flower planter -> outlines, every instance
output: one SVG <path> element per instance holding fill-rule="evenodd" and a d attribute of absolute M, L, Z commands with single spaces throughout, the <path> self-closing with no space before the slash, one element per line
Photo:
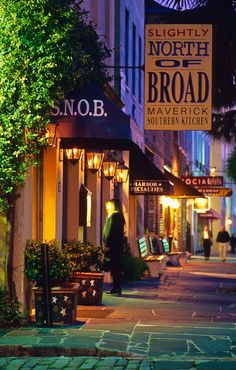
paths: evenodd
<path fill-rule="evenodd" d="M 66 283 L 59 286 L 53 286 L 51 289 L 51 305 L 52 319 L 52 323 L 72 324 L 76 321 L 76 317 L 78 292 L 79 284 L 75 283 Z M 44 324 L 43 299 L 43 292 L 42 288 L 38 287 L 34 287 L 33 289 L 35 297 L 35 316 L 36 324 L 42 325 Z"/>
<path fill-rule="evenodd" d="M 103 287 L 103 282 L 104 274 L 101 272 L 75 272 L 72 276 L 73 281 L 74 281 L 79 284 L 79 286 L 77 294 L 78 297 L 77 302 L 78 305 L 101 305 L 102 301 Z"/>

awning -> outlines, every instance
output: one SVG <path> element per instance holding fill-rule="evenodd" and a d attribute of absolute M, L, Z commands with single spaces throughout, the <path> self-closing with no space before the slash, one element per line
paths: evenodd
<path fill-rule="evenodd" d="M 173 195 L 173 186 L 165 175 L 155 165 L 142 151 L 137 144 L 133 143 L 130 146 L 130 194 L 143 195 Z"/>
<path fill-rule="evenodd" d="M 189 185 L 185 184 L 185 182 L 171 173 L 166 170 L 164 171 L 165 175 L 174 185 L 174 192 L 173 196 L 177 198 L 204 198 L 204 195 L 198 191 L 198 190 L 193 187 Z"/>
<path fill-rule="evenodd" d="M 210 208 L 209 210 L 204 213 L 200 213 L 197 215 L 201 218 L 211 219 L 214 220 L 221 219 L 221 217 L 214 209 Z"/>
<path fill-rule="evenodd" d="M 99 89 L 90 84 L 82 89 L 78 90 L 67 99 L 59 106 L 55 107 L 52 114 L 51 121 L 59 124 L 59 136 L 61 139 L 61 148 L 70 148 L 76 145 L 84 148 L 99 149 L 114 149 L 121 150 L 127 148 L 132 137 L 130 125 L 130 117 L 119 108 Z"/>

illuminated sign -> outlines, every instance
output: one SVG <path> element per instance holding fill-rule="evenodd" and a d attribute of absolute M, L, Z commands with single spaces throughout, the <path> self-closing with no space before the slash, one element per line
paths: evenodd
<path fill-rule="evenodd" d="M 131 194 L 139 194 L 146 195 L 144 194 L 155 195 L 170 194 L 170 183 L 167 181 L 163 181 L 145 180 L 137 180 L 133 181 L 130 181 L 129 186 L 130 195 Z"/>
<path fill-rule="evenodd" d="M 201 193 L 203 193 L 205 195 L 210 196 L 223 197 L 227 197 L 232 196 L 233 192 L 231 188 L 224 188 L 217 187 L 213 188 L 201 188 Z"/>
<path fill-rule="evenodd" d="M 210 209 L 210 200 L 207 196 L 206 198 L 195 198 L 193 201 L 193 210 L 197 212 L 202 212 L 206 211 Z"/>
<path fill-rule="evenodd" d="M 183 181 L 188 185 L 190 185 L 197 188 L 201 188 L 214 187 L 214 186 L 219 187 L 223 186 L 224 182 L 224 180 L 223 176 L 192 176 L 188 177 L 182 176 L 181 179 Z"/>
<path fill-rule="evenodd" d="M 212 26 L 208 24 L 189 24 L 146 24 L 145 73 L 145 107 L 144 128 L 147 130 L 211 130 L 212 85 Z"/>

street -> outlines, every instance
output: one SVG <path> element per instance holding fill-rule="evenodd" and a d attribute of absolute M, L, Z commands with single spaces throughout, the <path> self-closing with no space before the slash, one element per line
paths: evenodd
<path fill-rule="evenodd" d="M 236 369 L 236 331 L 235 327 L 236 317 L 236 259 L 232 257 L 224 263 L 220 262 L 218 257 L 213 257 L 208 261 L 204 261 L 202 257 L 193 257 L 180 267 L 168 267 L 159 281 L 155 279 L 146 279 L 133 283 L 126 284 L 121 297 L 103 294 L 103 306 L 78 306 L 77 317 L 77 324 L 73 326 L 47 328 L 29 327 L 11 330 L 7 333 L 1 333 L 0 342 L 1 359 L 0 363 L 3 369 L 24 369 L 28 368 L 37 369 L 61 368 L 66 369 L 111 369 L 139 368 L 172 369 Z M 23 355 L 35 356 L 29 359 L 13 357 Z M 105 284 L 104 291 L 109 288 L 109 284 Z M 7 359 L 6 352 L 12 357 Z"/>

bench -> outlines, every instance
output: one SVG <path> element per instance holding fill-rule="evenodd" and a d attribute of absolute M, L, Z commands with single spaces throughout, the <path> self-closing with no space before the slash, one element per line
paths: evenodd
<path fill-rule="evenodd" d="M 171 251 L 171 249 L 168 240 L 165 238 L 161 239 L 160 239 L 163 246 L 164 251 L 168 256 L 169 257 L 168 264 L 170 266 L 181 266 L 181 264 L 180 259 L 184 259 L 186 261 L 189 257 L 190 259 L 190 254 L 189 252 L 177 251 Z M 173 244 L 175 245 L 175 249 L 177 248 L 177 241 L 175 240 L 173 240 Z M 174 244 L 175 242 L 176 244 Z"/>
<path fill-rule="evenodd" d="M 159 255 L 167 255 L 168 257 L 167 265 L 172 266 L 181 266 L 180 259 L 184 258 L 185 260 L 189 257 L 187 252 L 171 251 L 171 249 L 168 240 L 165 238 L 160 238 L 154 234 L 149 236 L 149 240 L 150 254 L 154 256 Z M 173 245 L 175 241 L 175 249 L 177 249 L 177 240 L 175 239 L 174 238 Z"/>
<path fill-rule="evenodd" d="M 164 254 L 154 255 L 149 252 L 150 248 L 151 238 L 147 235 L 145 235 L 137 239 L 137 241 L 140 257 L 145 261 L 148 266 L 149 270 L 149 273 L 151 277 L 160 277 L 166 267 L 167 261 L 168 261 L 168 257 Z"/>

